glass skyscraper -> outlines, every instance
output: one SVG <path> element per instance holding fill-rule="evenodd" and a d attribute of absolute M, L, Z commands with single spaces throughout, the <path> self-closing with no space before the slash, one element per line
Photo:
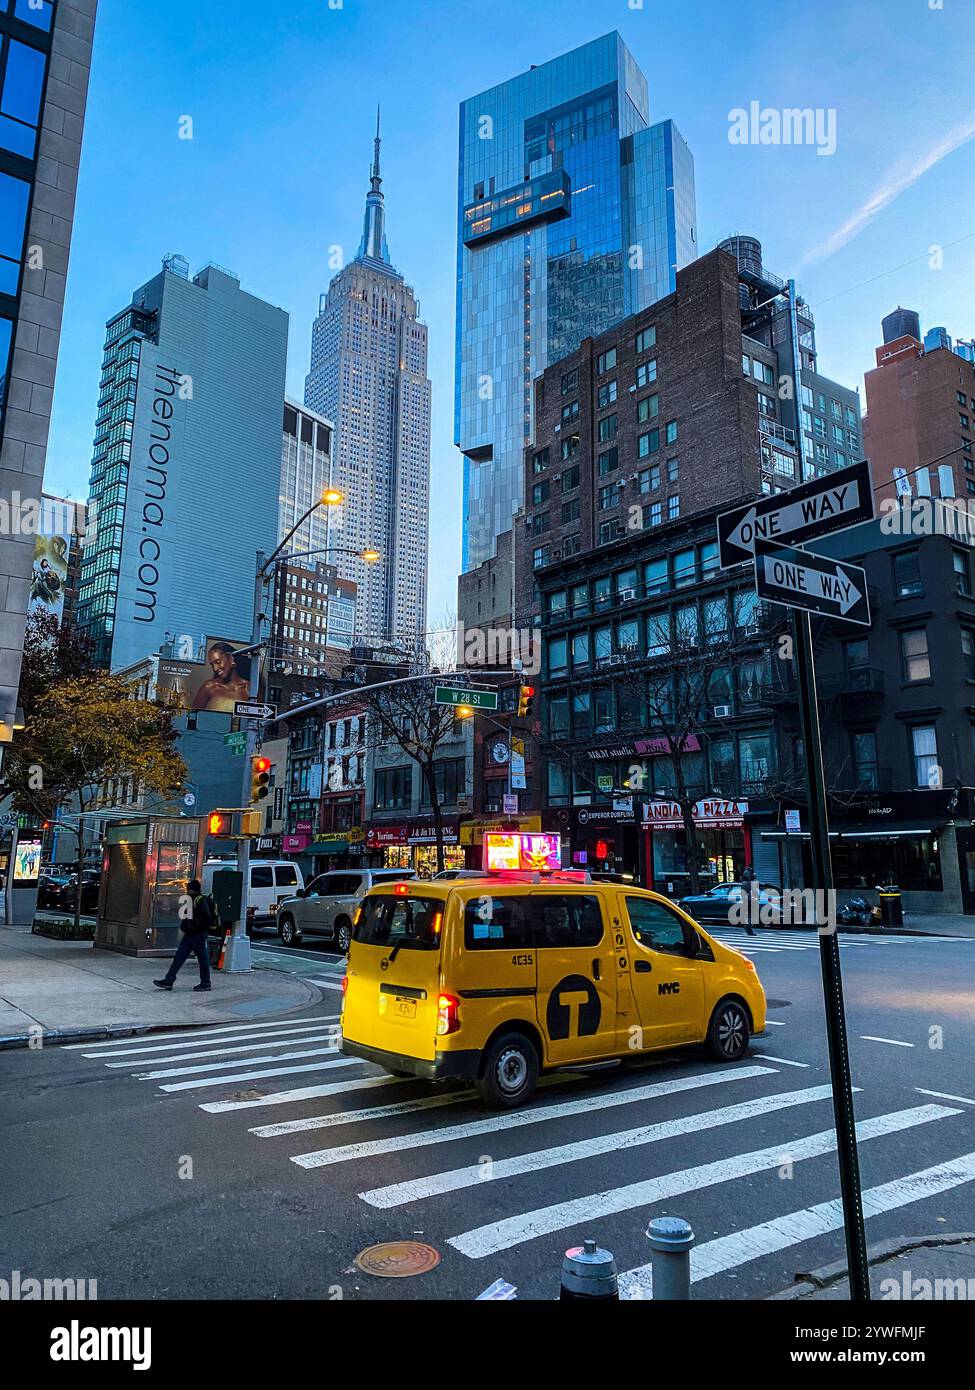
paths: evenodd
<path fill-rule="evenodd" d="M 672 121 L 650 125 L 647 81 L 616 31 L 463 102 L 460 115 L 455 436 L 465 457 L 463 568 L 470 569 L 495 554 L 496 541 L 522 504 L 523 450 L 532 433 L 532 381 L 547 366 L 620 319 L 674 291 L 676 270 L 698 257 L 693 158 Z"/>

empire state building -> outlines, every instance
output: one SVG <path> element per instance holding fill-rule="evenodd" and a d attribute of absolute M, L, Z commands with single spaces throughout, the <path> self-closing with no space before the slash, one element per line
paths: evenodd
<path fill-rule="evenodd" d="M 342 491 L 346 501 L 329 516 L 329 545 L 358 551 L 375 547 L 382 557 L 375 564 L 339 554 L 331 556 L 341 576 L 358 584 L 357 639 L 369 644 L 401 642 L 412 646 L 426 630 L 431 408 L 431 384 L 427 375 L 428 337 L 414 293 L 391 262 L 385 231 L 385 207 L 380 164 L 381 142 L 378 121 L 374 156 L 359 253 L 335 275 L 323 297 L 313 326 L 311 364 L 305 387 L 305 403 L 335 422 L 336 438 L 331 484 Z"/>

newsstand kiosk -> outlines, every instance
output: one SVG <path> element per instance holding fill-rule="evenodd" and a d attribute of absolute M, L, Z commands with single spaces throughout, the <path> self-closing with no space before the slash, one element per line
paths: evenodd
<path fill-rule="evenodd" d="M 206 823 L 203 818 L 149 815 L 116 821 L 107 828 L 103 843 L 103 866 L 94 947 L 140 957 L 168 957 L 174 955 L 180 936 L 179 906 L 188 881 L 201 878 L 206 839 Z"/>

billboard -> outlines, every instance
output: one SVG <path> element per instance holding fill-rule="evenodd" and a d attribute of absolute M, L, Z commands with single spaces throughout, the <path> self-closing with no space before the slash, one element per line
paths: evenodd
<path fill-rule="evenodd" d="M 72 543 L 82 532 L 84 524 L 84 506 L 72 500 L 42 495 L 29 598 L 29 612 L 41 611 L 53 613 L 60 623 L 63 615 Z"/>
<path fill-rule="evenodd" d="M 159 663 L 157 693 L 159 700 L 176 702 L 180 708 L 188 712 L 213 712 L 233 715 L 235 701 L 250 700 L 251 654 L 240 655 L 241 650 L 250 644 L 218 638 L 206 640 L 204 662 L 182 661 L 171 658 L 162 658 Z"/>

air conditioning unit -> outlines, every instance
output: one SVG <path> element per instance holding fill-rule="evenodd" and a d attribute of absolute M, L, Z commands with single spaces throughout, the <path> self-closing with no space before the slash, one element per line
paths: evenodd
<path fill-rule="evenodd" d="M 607 664 L 611 666 L 618 666 L 624 663 L 625 658 L 621 655 L 615 654 L 607 658 Z"/>
<path fill-rule="evenodd" d="M 721 705 L 714 707 L 714 718 L 719 719 L 730 718 L 732 714 L 732 707 L 729 705 Z"/>
<path fill-rule="evenodd" d="M 637 591 L 633 588 L 628 588 L 620 591 L 619 597 L 622 602 L 634 601 L 637 596 Z"/>
<path fill-rule="evenodd" d="M 563 557 L 563 552 L 561 549 L 557 549 L 552 552 L 552 558 L 555 560 L 561 560 Z"/>
<path fill-rule="evenodd" d="M 629 475 L 629 481 L 633 482 L 638 481 L 640 477 L 640 473 L 637 471 L 635 471 Z"/>
<path fill-rule="evenodd" d="M 629 386 L 629 394 L 635 394 L 638 389 L 636 385 Z"/>
<path fill-rule="evenodd" d="M 562 426 L 563 425 L 559 424 L 555 426 L 555 432 L 561 432 Z"/>

